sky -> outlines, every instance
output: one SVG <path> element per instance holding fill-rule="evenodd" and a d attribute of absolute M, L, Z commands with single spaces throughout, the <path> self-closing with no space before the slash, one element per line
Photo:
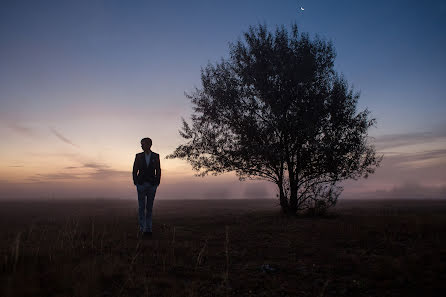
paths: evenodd
<path fill-rule="evenodd" d="M 335 69 L 343 74 L 354 90 L 361 93 L 358 109 L 368 108 L 378 124 L 369 131 L 378 152 L 385 157 L 376 173 L 367 179 L 345 182 L 342 198 L 445 198 L 446 194 L 446 64 L 446 3 L 442 1 L 316 1 L 261 0 L 153 1 L 0 1 L 0 198 L 113 198 L 136 199 L 136 192 L 130 175 L 135 154 L 141 151 L 139 140 L 144 137 L 153 138 L 152 150 L 161 155 L 162 182 L 157 192 L 158 199 L 275 198 L 275 186 L 263 181 L 239 182 L 234 174 L 198 178 L 185 161 L 163 159 L 183 142 L 178 133 L 182 118 L 189 119 L 193 107 L 184 94 L 201 85 L 200 68 L 229 56 L 228 44 L 240 39 L 250 26 L 265 24 L 273 31 L 275 26 L 297 24 L 300 31 L 332 41 L 337 53 Z"/>

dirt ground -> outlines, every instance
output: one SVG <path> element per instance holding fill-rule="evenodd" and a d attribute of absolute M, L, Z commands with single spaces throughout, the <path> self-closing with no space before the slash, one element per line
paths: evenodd
<path fill-rule="evenodd" d="M 444 296 L 446 287 L 446 200 L 429 201 L 413 200 L 343 200 L 323 218 L 307 217 L 290 217 L 281 214 L 277 201 L 273 200 L 155 200 L 152 239 L 144 239 L 138 232 L 136 212 L 137 201 L 99 199 L 85 200 L 0 201 L 0 282 L 0 296 L 261 296 Z"/>

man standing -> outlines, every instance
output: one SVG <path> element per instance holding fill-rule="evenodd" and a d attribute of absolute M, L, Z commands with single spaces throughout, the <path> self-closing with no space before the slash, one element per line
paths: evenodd
<path fill-rule="evenodd" d="M 138 198 L 138 215 L 140 230 L 146 236 L 152 236 L 152 212 L 153 204 L 157 188 L 159 186 L 161 177 L 161 172 L 159 154 L 151 151 L 152 141 L 150 138 L 143 138 L 141 141 L 141 145 L 143 152 L 136 154 L 133 169 L 133 181 L 137 188 Z"/>

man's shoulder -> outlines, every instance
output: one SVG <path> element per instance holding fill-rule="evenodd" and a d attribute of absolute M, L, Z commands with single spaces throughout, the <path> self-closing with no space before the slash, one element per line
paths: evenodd
<path fill-rule="evenodd" d="M 152 156 L 156 158 L 159 158 L 159 154 L 152 151 L 151 153 L 151 157 Z M 145 153 L 143 152 L 139 152 L 141 153 L 137 153 L 136 156 L 137 157 L 145 157 Z"/>

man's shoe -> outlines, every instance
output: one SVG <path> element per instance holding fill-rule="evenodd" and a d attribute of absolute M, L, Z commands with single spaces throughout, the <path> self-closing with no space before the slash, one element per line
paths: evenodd
<path fill-rule="evenodd" d="M 151 238 L 152 236 L 152 232 L 144 232 L 143 235 L 145 238 Z"/>

